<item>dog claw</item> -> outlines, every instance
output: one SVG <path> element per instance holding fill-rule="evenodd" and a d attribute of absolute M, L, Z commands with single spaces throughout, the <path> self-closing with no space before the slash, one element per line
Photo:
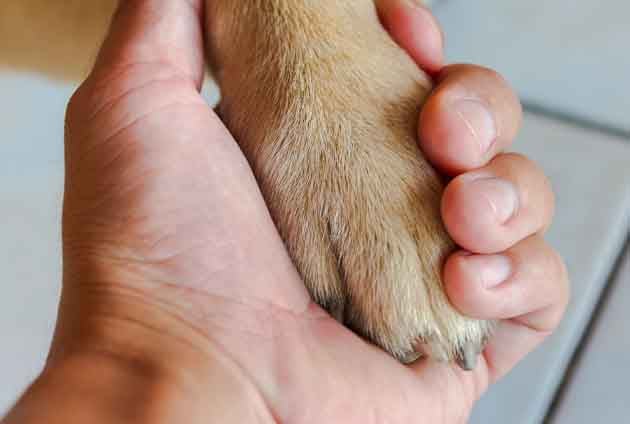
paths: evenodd
<path fill-rule="evenodd" d="M 458 355 L 457 362 L 461 369 L 465 371 L 470 371 L 474 370 L 477 364 L 479 354 L 472 343 L 466 343 L 460 350 L 460 354 Z"/>

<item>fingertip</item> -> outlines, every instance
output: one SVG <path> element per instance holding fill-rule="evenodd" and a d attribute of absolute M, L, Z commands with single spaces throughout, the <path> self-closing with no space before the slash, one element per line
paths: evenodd
<path fill-rule="evenodd" d="M 501 228 L 493 212 L 493 208 L 483 195 L 483 188 L 479 190 L 471 186 L 469 175 L 465 174 L 451 181 L 444 191 L 441 208 L 443 221 L 449 234 L 458 245 L 472 252 L 485 254 L 496 253 L 505 247 L 501 244 Z"/>
<path fill-rule="evenodd" d="M 411 57 L 422 69 L 431 74 L 437 74 L 443 66 L 444 60 L 444 40 L 443 33 L 438 22 L 431 12 L 418 0 L 379 0 L 377 4 L 383 25 L 390 33 L 392 37 Z"/>
<path fill-rule="evenodd" d="M 486 112 L 484 106 L 481 102 L 473 100 L 458 100 L 438 91 L 428 99 L 420 115 L 419 132 L 420 145 L 427 158 L 439 169 L 448 175 L 457 175 L 468 170 L 478 168 L 486 163 L 486 152 L 492 149 L 492 145 L 496 139 L 496 125 L 491 114 Z"/>
<path fill-rule="evenodd" d="M 448 297 L 460 312 L 470 317 L 480 319 L 493 319 L 494 317 L 488 315 L 496 306 L 497 294 L 494 289 L 499 287 L 511 278 L 514 272 L 514 265 L 510 257 L 506 255 L 475 255 L 465 251 L 461 251 L 454 254 L 448 259 L 444 269 L 444 281 Z M 488 304 L 495 303 L 494 307 Z"/>
<path fill-rule="evenodd" d="M 149 63 L 158 64 L 168 67 L 182 76 L 191 80 L 200 90 L 204 75 L 204 59 L 201 17 L 203 6 L 202 0 L 192 0 L 184 2 L 176 2 L 168 0 L 136 0 L 120 2 L 112 18 L 108 34 L 101 47 L 92 73 L 108 72 L 112 69 L 125 67 L 140 63 L 145 64 Z"/>
<path fill-rule="evenodd" d="M 444 267 L 443 276 L 446 294 L 454 306 L 463 314 L 470 315 L 473 308 L 471 303 L 475 303 L 471 298 L 475 291 L 468 290 L 470 286 L 480 285 L 478 281 L 478 276 L 473 274 L 467 265 L 466 258 L 473 255 L 469 252 L 462 250 L 451 255 L 447 260 Z"/>
<path fill-rule="evenodd" d="M 459 64 L 444 67 L 436 79 L 436 86 L 425 106 L 420 118 L 419 135 L 420 145 L 427 157 L 437 168 L 450 175 L 456 175 L 484 166 L 511 144 L 516 136 L 522 120 L 522 108 L 517 96 L 508 83 L 502 76 L 493 70 L 473 65 Z"/>

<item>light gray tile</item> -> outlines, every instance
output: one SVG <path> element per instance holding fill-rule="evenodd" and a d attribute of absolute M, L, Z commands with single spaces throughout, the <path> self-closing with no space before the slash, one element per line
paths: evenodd
<path fill-rule="evenodd" d="M 630 415 L 629 391 L 630 377 L 630 331 L 628 327 L 630 316 L 630 252 L 629 250 L 612 285 L 589 337 L 565 387 L 554 414 L 551 423 L 560 424 L 627 423 Z"/>
<path fill-rule="evenodd" d="M 72 85 L 53 82 L 39 76 L 0 71 L 0 129 L 2 133 L 0 140 L 0 191 L 14 188 L 18 189 L 24 184 L 37 183 L 39 178 L 53 170 L 62 170 L 63 153 L 64 109 L 73 89 Z"/>
<path fill-rule="evenodd" d="M 60 249 L 60 214 L 63 177 L 63 129 L 65 104 L 73 88 L 68 85 L 56 84 L 38 77 L 0 72 L 0 132 L 0 213 L 2 217 L 0 224 L 0 321 L 0 414 L 10 406 L 29 383 L 41 370 L 55 323 L 60 283 L 61 266 Z"/>
<path fill-rule="evenodd" d="M 512 82 L 527 101 L 567 114 L 573 115 L 630 132 L 630 53 L 628 55 L 630 3 L 624 0 L 590 1 L 557 0 L 545 2 L 526 0 L 448 0 L 436 5 L 436 12 L 446 31 L 448 58 L 452 61 L 477 63 L 496 68 Z"/>
<path fill-rule="evenodd" d="M 566 260 L 572 280 L 573 292 L 567 315 L 558 332 L 537 351 L 532 354 L 481 400 L 471 420 L 472 424 L 530 424 L 542 421 L 563 377 L 564 372 L 604 287 L 628 231 L 630 216 L 630 146 L 617 138 L 567 125 L 544 117 L 527 115 L 517 148 L 541 164 L 551 179 L 557 193 L 557 215 L 548 238 Z"/>
<path fill-rule="evenodd" d="M 2 284 L 0 291 L 0 336 L 2 340 L 0 351 L 0 416 L 39 373 L 45 360 L 55 323 L 61 276 L 60 239 L 59 215 L 61 199 L 61 175 L 51 175 L 40 181 L 40 187 L 24 186 L 12 193 L 0 188 L 0 209 L 2 216 L 0 246 L 0 280 Z"/>

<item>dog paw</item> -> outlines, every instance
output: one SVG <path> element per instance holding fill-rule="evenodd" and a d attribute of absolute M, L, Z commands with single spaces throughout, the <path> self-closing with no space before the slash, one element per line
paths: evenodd
<path fill-rule="evenodd" d="M 439 207 L 444 183 L 423 157 L 416 140 L 416 127 L 421 106 L 430 89 L 430 81 L 390 39 L 373 14 L 352 16 L 352 25 L 331 25 L 331 17 L 319 28 L 316 17 L 302 20 L 309 31 L 286 27 L 278 38 L 265 39 L 268 52 L 247 53 L 248 44 L 241 45 L 240 66 L 231 56 L 214 51 L 214 62 L 223 64 L 217 75 L 223 94 L 220 113 L 251 163 L 276 224 L 314 300 L 350 328 L 405 363 L 424 355 L 441 360 L 456 361 L 465 369 L 472 369 L 493 324 L 464 317 L 451 306 L 440 281 L 443 262 L 454 247 L 442 224 Z M 323 42 L 310 41 L 305 34 L 317 34 Z M 370 30 L 357 31 L 363 25 Z"/>

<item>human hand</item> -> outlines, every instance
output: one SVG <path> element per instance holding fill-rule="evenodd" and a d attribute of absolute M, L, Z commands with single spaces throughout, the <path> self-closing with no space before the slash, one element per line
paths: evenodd
<path fill-rule="evenodd" d="M 450 234 L 467 251 L 455 253 L 445 265 L 444 284 L 455 306 L 472 317 L 502 320 L 475 371 L 468 374 L 451 365 L 423 360 L 407 368 L 351 333 L 312 303 L 275 229 L 252 174 L 235 141 L 198 93 L 203 78 L 202 1 L 138 0 L 123 3 L 93 72 L 74 96 L 67 112 L 67 180 L 64 210 L 64 286 L 58 326 L 47 371 L 31 394 L 49 382 L 62 380 L 65 386 L 89 387 L 112 373 L 109 386 L 135 400 L 126 406 L 132 410 L 142 408 L 150 422 L 171 421 L 272 422 L 457 422 L 465 420 L 478 397 L 556 328 L 567 302 L 567 283 L 563 263 L 541 238 L 553 212 L 553 197 L 543 173 L 524 157 L 501 153 L 513 139 L 520 122 L 520 107 L 513 93 L 496 73 L 472 66 L 442 66 L 442 43 L 439 29 L 427 10 L 399 0 L 381 0 L 379 6 L 384 24 L 421 67 L 437 76 L 437 86 L 420 117 L 420 143 L 431 162 L 454 178 L 444 194 L 443 215 Z M 107 371 L 83 372 L 63 380 L 57 371 L 76 367 L 94 364 Z M 478 114 L 481 106 L 489 110 L 487 118 Z"/>

